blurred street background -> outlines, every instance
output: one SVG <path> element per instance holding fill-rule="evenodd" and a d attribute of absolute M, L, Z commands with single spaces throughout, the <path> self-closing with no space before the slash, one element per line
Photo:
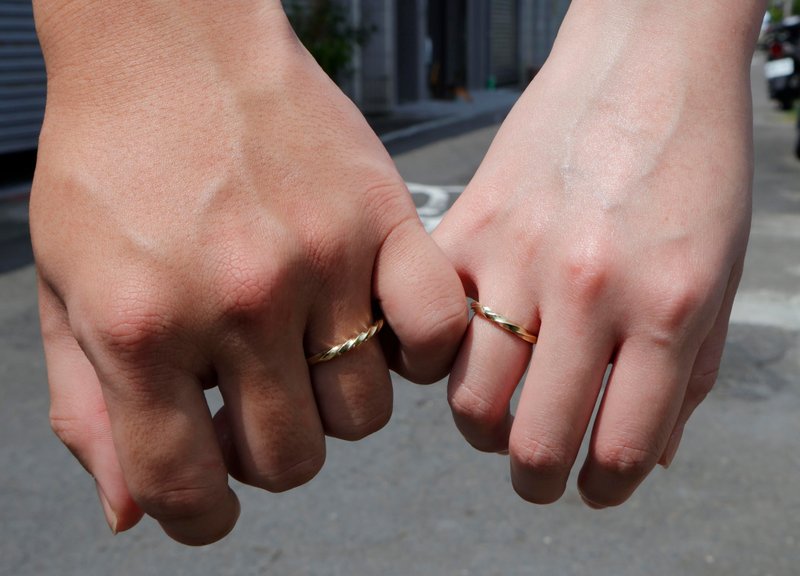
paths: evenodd
<path fill-rule="evenodd" d="M 243 512 L 236 530 L 220 544 L 190 550 L 171 541 L 148 519 L 128 533 L 112 536 L 105 523 L 91 479 L 49 430 L 46 378 L 36 310 L 35 277 L 26 220 L 26 181 L 9 182 L 0 196 L 0 576 L 320 575 L 607 576 L 661 575 L 800 576 L 800 161 L 794 157 L 796 116 L 768 100 L 763 54 L 758 54 L 752 67 L 756 156 L 753 226 L 745 273 L 734 310 L 728 344 L 718 385 L 690 422 L 676 460 L 668 471 L 657 469 L 628 503 L 617 509 L 593 511 L 583 506 L 572 479 L 566 495 L 556 504 L 541 508 L 521 501 L 510 486 L 507 457 L 477 453 L 463 441 L 454 426 L 446 403 L 444 382 L 420 388 L 395 377 L 395 414 L 387 428 L 358 444 L 329 440 L 327 464 L 317 478 L 300 488 L 278 496 L 235 484 Z M 432 229 L 472 176 L 518 90 L 493 85 L 443 99 L 400 102 L 370 116 L 408 183 L 426 227 Z"/>

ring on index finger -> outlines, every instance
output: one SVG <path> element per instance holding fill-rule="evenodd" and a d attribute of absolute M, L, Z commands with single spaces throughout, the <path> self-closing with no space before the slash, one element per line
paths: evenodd
<path fill-rule="evenodd" d="M 523 340 L 534 345 L 538 341 L 538 337 L 521 326 L 511 321 L 507 318 L 495 312 L 490 308 L 477 301 L 472 301 L 471 306 L 472 310 L 478 315 L 492 322 L 504 330 L 513 334 Z"/>

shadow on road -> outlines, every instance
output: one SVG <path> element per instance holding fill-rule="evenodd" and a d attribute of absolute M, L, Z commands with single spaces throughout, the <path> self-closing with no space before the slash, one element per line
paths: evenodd
<path fill-rule="evenodd" d="M 34 260 L 29 231 L 27 223 L 23 222 L 16 222 L 0 221 L 0 275 L 32 264 Z"/>
<path fill-rule="evenodd" d="M 33 254 L 28 222 L 28 192 L 30 188 L 30 183 L 21 186 L 0 188 L 0 275 L 29 265 L 33 263 Z"/>

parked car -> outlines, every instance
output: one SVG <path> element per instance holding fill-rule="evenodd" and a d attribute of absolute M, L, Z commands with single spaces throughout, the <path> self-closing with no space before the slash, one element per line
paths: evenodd
<path fill-rule="evenodd" d="M 794 100 L 800 98 L 800 17 L 786 18 L 782 23 L 771 26 L 766 38 L 767 46 L 767 61 L 765 65 L 765 74 L 768 84 L 770 98 L 777 101 L 783 110 L 790 110 L 794 105 Z"/>

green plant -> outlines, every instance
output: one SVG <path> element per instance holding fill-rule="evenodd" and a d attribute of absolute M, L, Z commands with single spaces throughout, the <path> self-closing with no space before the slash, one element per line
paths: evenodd
<path fill-rule="evenodd" d="M 313 0 L 301 3 L 297 0 L 292 0 L 286 7 L 287 14 L 296 34 L 323 69 L 333 80 L 338 80 L 341 74 L 347 70 L 351 63 L 355 47 L 366 43 L 375 27 L 365 25 L 353 26 L 350 22 L 346 7 L 336 0 Z"/>
<path fill-rule="evenodd" d="M 784 13 L 783 7 L 784 5 L 783 0 L 773 0 L 770 7 L 768 9 L 773 22 L 780 22 L 784 16 L 783 11 Z M 793 14 L 798 15 L 800 14 L 800 0 L 794 0 L 793 5 Z"/>

